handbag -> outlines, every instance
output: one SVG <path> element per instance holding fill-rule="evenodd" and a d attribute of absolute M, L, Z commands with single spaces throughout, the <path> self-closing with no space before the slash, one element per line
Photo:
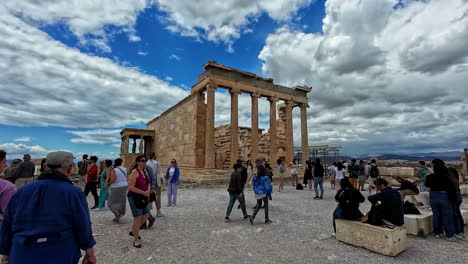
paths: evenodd
<path fill-rule="evenodd" d="M 154 192 L 150 194 L 149 199 L 149 203 L 157 201 L 156 200 L 156 193 Z"/>
<path fill-rule="evenodd" d="M 149 203 L 149 198 L 143 195 L 134 193 L 133 196 L 133 198 L 135 206 L 136 207 L 139 209 L 143 209 L 147 207 Z"/>

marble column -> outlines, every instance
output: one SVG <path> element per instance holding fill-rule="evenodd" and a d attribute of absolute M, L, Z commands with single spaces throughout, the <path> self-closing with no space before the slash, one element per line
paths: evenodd
<path fill-rule="evenodd" d="M 285 100 L 286 106 L 286 164 L 288 164 L 292 161 L 294 157 L 294 153 L 293 142 L 294 142 L 293 137 L 293 129 L 292 114 L 293 102 L 289 100 L 287 100 L 286 102 Z"/>
<path fill-rule="evenodd" d="M 269 161 L 270 165 L 274 164 L 275 166 L 278 155 L 277 157 L 277 133 L 276 112 L 276 103 L 278 99 L 274 97 L 271 97 L 268 99 L 270 103 L 270 126 L 269 135 L 270 133 Z"/>
<path fill-rule="evenodd" d="M 232 88 L 230 92 L 231 94 L 231 123 L 230 127 L 231 139 L 231 165 L 234 165 L 239 157 L 238 150 L 238 95 L 240 94 L 240 90 L 233 89 Z"/>
<path fill-rule="evenodd" d="M 206 119 L 205 142 L 205 168 L 211 169 L 215 168 L 214 143 L 214 134 L 215 112 L 215 85 L 211 84 L 206 85 L 207 95 L 207 112 Z"/>
<path fill-rule="evenodd" d="M 139 153 L 142 154 L 144 153 L 144 136 L 140 136 L 139 149 Z"/>
<path fill-rule="evenodd" d="M 252 129 L 251 134 L 251 152 L 250 159 L 252 163 L 253 163 L 258 156 L 259 154 L 259 141 L 258 143 L 259 138 L 258 131 L 259 131 L 258 118 L 258 99 L 260 95 L 256 93 L 252 93 L 254 94 L 251 94 L 251 125 Z"/>
<path fill-rule="evenodd" d="M 306 104 L 301 104 L 300 106 L 301 126 L 301 138 L 302 158 L 302 164 L 304 169 L 306 164 L 305 162 L 309 159 L 308 146 L 308 138 L 307 117 L 307 109 L 308 105 Z"/>

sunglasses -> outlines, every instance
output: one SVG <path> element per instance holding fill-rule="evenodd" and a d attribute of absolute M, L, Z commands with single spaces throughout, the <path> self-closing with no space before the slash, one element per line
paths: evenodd
<path fill-rule="evenodd" d="M 138 162 L 147 162 L 147 160 L 141 160 Z"/>
<path fill-rule="evenodd" d="M 175 161 L 171 161 L 171 163 L 177 163 Z"/>

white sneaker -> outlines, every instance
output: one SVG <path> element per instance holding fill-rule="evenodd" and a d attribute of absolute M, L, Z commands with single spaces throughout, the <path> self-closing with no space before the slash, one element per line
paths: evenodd
<path fill-rule="evenodd" d="M 461 240 L 465 240 L 466 238 L 466 236 L 462 233 L 458 234 L 453 235 L 456 236 L 454 237 Z"/>
<path fill-rule="evenodd" d="M 440 235 L 435 235 L 433 236 L 437 239 L 441 239 L 443 237 Z"/>
<path fill-rule="evenodd" d="M 447 238 L 446 239 L 447 241 L 452 242 L 456 242 L 457 240 L 454 235 L 453 237 Z"/>

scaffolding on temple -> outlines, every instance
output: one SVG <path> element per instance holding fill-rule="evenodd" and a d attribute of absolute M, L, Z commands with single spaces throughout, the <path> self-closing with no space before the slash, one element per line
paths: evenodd
<path fill-rule="evenodd" d="M 317 158 L 320 158 L 322 165 L 324 166 L 326 175 L 328 175 L 328 171 L 326 168 L 330 167 L 334 162 L 343 161 L 343 156 L 340 152 L 342 146 L 334 146 L 323 145 L 319 146 L 308 146 L 308 154 L 309 160 L 313 161 Z M 294 157 L 298 160 L 298 164 L 302 164 L 302 151 L 301 147 L 294 147 Z"/>

